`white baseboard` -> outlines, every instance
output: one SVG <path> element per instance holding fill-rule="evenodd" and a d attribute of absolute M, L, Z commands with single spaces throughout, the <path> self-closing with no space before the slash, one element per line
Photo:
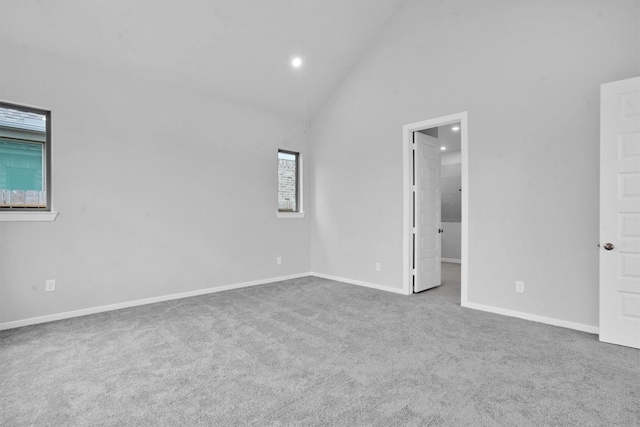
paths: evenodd
<path fill-rule="evenodd" d="M 461 264 L 461 259 L 445 258 L 441 258 L 441 262 L 455 263 L 460 264 Z"/>
<path fill-rule="evenodd" d="M 521 319 L 562 327 L 594 334 L 599 334 L 599 327 L 582 324 L 543 316 L 505 309 L 497 307 L 469 302 L 461 304 L 465 307 L 487 312 L 513 317 L 521 318 Z"/>
<path fill-rule="evenodd" d="M 374 284 L 366 282 L 349 279 L 335 276 L 328 275 L 320 273 L 311 272 L 310 275 L 316 277 L 337 281 L 360 286 L 371 288 L 384 291 L 406 295 L 402 288 L 394 288 L 381 285 Z"/>
<path fill-rule="evenodd" d="M 403 288 L 395 288 L 319 273 L 311 272 L 271 278 L 185 292 L 101 306 L 43 316 L 2 323 L 0 323 L 0 330 L 10 329 L 93 314 L 149 304 L 179 299 L 259 285 L 310 276 L 322 278 L 384 291 L 405 295 Z M 463 302 L 461 306 L 487 312 L 509 316 L 590 333 L 599 334 L 598 327 L 541 316 L 469 302 Z"/>
<path fill-rule="evenodd" d="M 294 279 L 309 276 L 309 273 L 296 274 L 272 278 L 240 283 L 173 294 L 107 305 L 54 314 L 3 323 L 0 323 L 0 330 L 4 330 L 59 320 L 83 316 L 98 313 L 155 303 L 185 298 L 224 291 Z"/>

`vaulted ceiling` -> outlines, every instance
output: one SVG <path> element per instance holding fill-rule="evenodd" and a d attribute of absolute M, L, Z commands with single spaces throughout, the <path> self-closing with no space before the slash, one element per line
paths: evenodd
<path fill-rule="evenodd" d="M 295 118 L 312 116 L 337 87 L 391 17 L 402 0 L 93 0 L 1 0 L 0 5 L 0 41 L 15 44 L 60 58 L 87 64 L 104 69 L 122 70 L 136 77 L 150 76 L 170 83 L 174 81 L 187 82 L 213 95 Z M 303 68 L 295 71 L 289 63 L 295 54 L 304 58 Z"/>

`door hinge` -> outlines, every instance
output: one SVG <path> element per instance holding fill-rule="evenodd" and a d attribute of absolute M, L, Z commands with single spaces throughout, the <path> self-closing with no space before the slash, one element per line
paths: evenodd
<path fill-rule="evenodd" d="M 416 185 L 412 185 L 412 191 L 415 192 L 416 192 Z"/>
<path fill-rule="evenodd" d="M 416 269 L 413 269 L 412 271 L 412 275 L 415 276 L 416 276 Z"/>
<path fill-rule="evenodd" d="M 416 234 L 417 232 L 417 231 L 416 227 L 413 227 L 412 230 L 413 234 Z"/>

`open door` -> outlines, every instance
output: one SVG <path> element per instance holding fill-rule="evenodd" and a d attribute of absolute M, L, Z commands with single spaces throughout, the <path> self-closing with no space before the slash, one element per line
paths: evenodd
<path fill-rule="evenodd" d="M 438 139 L 418 132 L 414 132 L 414 255 L 414 292 L 420 292 L 441 285 L 441 244 L 440 169 L 440 145 Z"/>
<path fill-rule="evenodd" d="M 600 165 L 600 341 L 632 347 L 640 348 L 640 77 L 626 80 L 604 84 L 601 88 L 601 142 Z"/>

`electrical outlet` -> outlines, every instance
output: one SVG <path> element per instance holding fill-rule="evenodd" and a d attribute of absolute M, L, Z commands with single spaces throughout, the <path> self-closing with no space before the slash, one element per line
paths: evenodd
<path fill-rule="evenodd" d="M 375 264 L 376 271 L 381 271 L 381 262 L 380 264 L 379 262 Z"/>
<path fill-rule="evenodd" d="M 282 264 L 282 259 L 279 255 L 276 259 L 277 264 L 280 265 Z"/>
<path fill-rule="evenodd" d="M 524 282 L 522 281 L 516 281 L 516 292 L 520 293 L 524 293 Z"/>
<path fill-rule="evenodd" d="M 46 292 L 50 292 L 55 291 L 55 285 L 56 287 L 55 280 L 51 279 L 50 280 L 46 280 L 45 285 L 45 290 Z"/>

